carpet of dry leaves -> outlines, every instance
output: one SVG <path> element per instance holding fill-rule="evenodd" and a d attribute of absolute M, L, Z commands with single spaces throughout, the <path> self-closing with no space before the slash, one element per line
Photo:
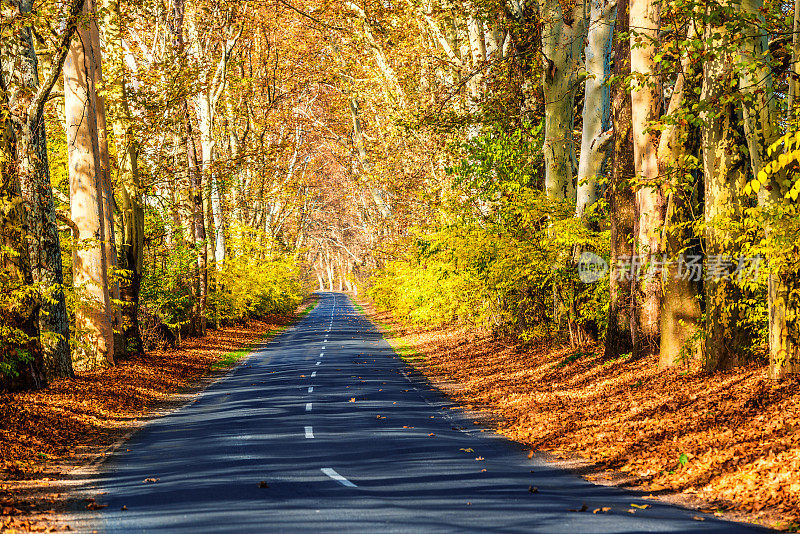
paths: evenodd
<path fill-rule="evenodd" d="M 706 375 L 678 370 L 660 371 L 655 359 L 603 361 L 600 349 L 591 346 L 577 353 L 568 347 L 538 346 L 525 350 L 493 340 L 488 334 L 471 329 L 405 329 L 386 314 L 377 314 L 367 306 L 372 316 L 394 332 L 392 344 L 414 350 L 424 356 L 414 363 L 435 382 L 448 385 L 445 392 L 467 407 L 493 413 L 498 432 L 532 447 L 567 457 L 578 455 L 590 461 L 598 470 L 609 469 L 626 473 L 630 485 L 658 494 L 681 492 L 691 495 L 693 501 L 707 503 L 706 509 L 738 510 L 749 520 L 784 529 L 797 530 L 800 510 L 800 379 L 795 378 L 777 383 L 766 378 L 766 368 L 754 366 Z"/>
<path fill-rule="evenodd" d="M 79 374 L 75 379 L 55 380 L 45 390 L 17 393 L 0 393 L 0 532 L 47 532 L 70 527 L 56 524 L 49 519 L 62 510 L 67 496 L 40 490 L 64 475 L 69 469 L 101 454 L 103 449 L 115 443 L 157 410 L 170 407 L 175 394 L 194 391 L 203 379 L 222 372 L 213 368 L 223 355 L 250 345 L 257 341 L 267 332 L 276 330 L 293 319 L 285 317 L 273 317 L 263 321 L 253 321 L 246 325 L 226 327 L 211 331 L 206 337 L 186 339 L 178 349 L 152 351 L 145 355 L 120 361 L 116 367 Z"/>

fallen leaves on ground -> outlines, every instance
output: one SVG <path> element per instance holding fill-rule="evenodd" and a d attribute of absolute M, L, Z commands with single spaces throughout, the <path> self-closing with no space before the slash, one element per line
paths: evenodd
<path fill-rule="evenodd" d="M 145 355 L 121 360 L 116 367 L 81 373 L 73 379 L 54 380 L 45 390 L 16 393 L 0 393 L 0 511 L 0 531 L 46 531 L 53 528 L 51 521 L 16 517 L 23 514 L 41 513 L 44 508 L 64 508 L 64 496 L 27 495 L 18 489 L 20 483 L 45 485 L 59 474 L 52 472 L 56 462 L 81 463 L 80 456 L 91 456 L 117 441 L 140 420 L 164 405 L 174 394 L 188 391 L 212 371 L 212 367 L 223 356 L 259 340 L 264 333 L 285 325 L 292 319 L 284 317 L 274 317 L 266 321 L 253 321 L 245 326 L 232 326 L 210 331 L 206 337 L 186 339 L 178 349 L 152 351 Z M 91 510 L 105 507 L 92 501 L 87 505 Z M 147 479 L 144 483 L 153 483 L 159 479 Z M 6 514 L 6 510 L 15 510 L 16 514 Z"/>
<path fill-rule="evenodd" d="M 774 382 L 766 377 L 766 366 L 756 364 L 712 374 L 692 373 L 684 369 L 660 370 L 656 358 L 604 360 L 602 347 L 584 347 L 579 354 L 567 347 L 542 343 L 526 348 L 497 341 L 490 334 L 473 328 L 408 328 L 395 322 L 390 315 L 377 313 L 367 305 L 370 314 L 393 331 L 392 346 L 410 348 L 424 356 L 411 362 L 453 399 L 469 409 L 487 413 L 490 426 L 510 438 L 563 458 L 576 454 L 593 462 L 596 468 L 621 471 L 630 478 L 629 483 L 650 492 L 686 492 L 717 507 L 756 515 L 768 509 L 787 525 L 800 519 L 800 377 Z"/>

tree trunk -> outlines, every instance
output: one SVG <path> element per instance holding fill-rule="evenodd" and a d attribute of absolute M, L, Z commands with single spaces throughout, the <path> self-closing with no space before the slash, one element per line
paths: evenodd
<path fill-rule="evenodd" d="M 631 36 L 631 71 L 637 75 L 631 82 L 632 124 L 635 174 L 640 183 L 635 192 L 636 217 L 635 221 L 636 253 L 640 262 L 646 266 L 655 260 L 662 251 L 660 235 L 664 219 L 665 205 L 657 158 L 657 138 L 649 129 L 651 122 L 658 119 L 661 111 L 662 89 L 655 61 L 660 23 L 660 12 L 661 2 L 657 0 L 630 0 L 629 19 L 630 28 L 636 30 Z M 635 311 L 637 318 L 637 327 L 634 331 L 634 352 L 638 357 L 658 353 L 660 341 L 660 316 L 662 304 L 662 292 L 660 276 L 644 276 L 634 293 Z"/>
<path fill-rule="evenodd" d="M 800 15 L 800 0 L 794 0 L 793 19 L 793 33 L 791 59 L 790 65 L 792 65 L 791 71 L 795 76 L 787 76 L 787 83 L 788 87 L 787 96 L 787 114 L 786 119 L 791 123 L 796 117 L 796 107 L 797 101 L 800 91 L 800 79 L 797 78 L 800 73 Z M 764 2 L 752 2 L 745 0 L 743 6 L 747 9 L 752 9 L 753 6 L 757 6 Z"/>
<path fill-rule="evenodd" d="M 573 137 L 574 115 L 574 96 L 578 85 L 577 70 L 584 42 L 585 22 L 583 3 L 578 1 L 568 12 L 563 12 L 562 3 L 557 0 L 545 0 L 543 12 L 542 51 L 544 66 L 543 82 L 545 106 L 545 136 L 543 148 L 545 163 L 545 189 L 548 197 L 555 199 L 575 200 L 575 178 L 576 164 Z"/>
<path fill-rule="evenodd" d="M 338 291 L 343 293 L 344 289 L 344 278 L 345 276 L 341 254 L 337 254 L 337 257 L 336 261 L 335 266 L 338 270 Z"/>
<path fill-rule="evenodd" d="M 745 66 L 740 77 L 740 86 L 745 97 L 743 101 L 744 129 L 750 155 L 750 164 L 753 176 L 758 176 L 768 158 L 767 149 L 775 140 L 776 134 L 775 106 L 772 98 L 773 86 L 768 36 L 764 30 L 763 10 L 763 0 L 742 0 L 741 7 L 748 19 L 748 26 L 743 34 L 742 58 Z M 779 379 L 787 375 L 800 373 L 800 340 L 795 332 L 790 332 L 788 319 L 794 312 L 790 296 L 792 292 L 791 281 L 799 279 L 796 265 L 787 272 L 770 272 L 768 290 L 769 318 L 769 377 Z M 794 122 L 800 68 L 797 61 L 800 44 L 798 9 L 800 2 L 795 1 L 792 55 L 792 76 L 788 77 L 789 89 L 788 116 Z M 779 183 L 773 176 L 771 183 L 759 190 L 759 205 L 766 207 L 776 207 L 786 201 Z M 768 224 L 765 230 L 768 236 L 771 230 Z M 789 126 L 796 128 L 796 122 Z"/>
<path fill-rule="evenodd" d="M 91 36 L 86 26 L 80 25 L 77 31 L 77 39 L 73 39 L 64 67 L 66 131 L 69 159 L 71 217 L 79 231 L 73 254 L 73 279 L 76 286 L 83 288 L 86 297 L 76 308 L 76 330 L 85 333 L 86 344 L 79 350 L 80 368 L 90 369 L 114 364 L 114 339 L 113 328 L 114 314 L 111 308 L 108 274 L 108 260 L 103 242 L 106 235 L 103 195 L 104 187 L 97 130 L 94 68 Z M 88 8 L 84 5 L 84 15 L 91 17 Z"/>
<path fill-rule="evenodd" d="M 733 237 L 727 227 L 730 222 L 741 217 L 740 196 L 746 179 L 736 131 L 737 122 L 735 106 L 728 101 L 736 78 L 731 40 L 726 26 L 708 23 L 705 32 L 705 39 L 708 44 L 708 56 L 704 64 L 701 100 L 710 103 L 709 111 L 704 113 L 702 131 L 703 162 L 705 178 L 704 218 L 705 222 L 706 274 L 704 285 L 706 312 L 706 339 L 704 367 L 709 371 L 738 365 L 744 342 L 741 330 L 737 328 L 738 316 L 734 307 L 740 296 L 740 291 L 729 276 L 714 276 L 710 273 L 715 263 L 734 251 Z M 708 7 L 706 14 L 713 21 L 712 11 L 715 7 Z"/>
<path fill-rule="evenodd" d="M 113 186 L 111 180 L 110 158 L 108 144 L 108 133 L 105 104 L 101 46 L 97 18 L 97 9 L 95 0 L 85 0 L 87 8 L 91 11 L 92 15 L 88 28 L 91 41 L 93 82 L 95 89 L 94 93 L 101 180 L 101 188 L 103 227 L 102 245 L 106 256 L 111 311 L 113 315 L 112 325 L 114 340 L 114 354 L 115 358 L 123 356 L 125 352 L 125 347 L 121 327 L 122 319 L 120 307 L 113 303 L 120 301 L 120 287 L 116 278 L 118 269 L 114 227 L 114 216 L 115 206 Z"/>
<path fill-rule="evenodd" d="M 482 98 L 483 92 L 484 69 L 487 58 L 483 21 L 476 16 L 477 8 L 469 1 L 466 6 L 469 11 L 466 23 L 470 51 L 470 55 L 472 59 L 472 70 L 468 84 L 470 95 L 470 112 L 477 112 Z"/>
<path fill-rule="evenodd" d="M 20 182 L 25 203 L 30 242 L 31 265 L 34 282 L 41 284 L 42 295 L 39 323 L 45 367 L 49 375 L 55 377 L 74 377 L 69 339 L 69 322 L 63 285 L 63 272 L 60 242 L 52 193 L 44 122 L 40 116 L 31 117 L 30 100 L 39 88 L 38 62 L 30 28 L 26 26 L 21 33 L 19 41 L 21 63 L 20 82 L 21 96 L 25 95 L 30 97 L 16 98 L 22 127 L 18 141 L 20 164 Z M 22 0 L 19 4 L 20 13 L 31 13 L 33 0 Z"/>
<path fill-rule="evenodd" d="M 125 82 L 127 77 L 125 69 L 122 45 L 122 24 L 119 0 L 105 0 L 105 30 L 107 36 L 111 86 L 110 91 L 110 100 L 115 106 L 113 128 L 118 164 L 118 182 L 120 190 L 122 228 L 118 264 L 122 271 L 120 279 L 121 319 L 120 327 L 123 338 L 124 351 L 126 355 L 142 354 L 144 349 L 140 331 L 138 317 L 144 248 L 144 211 L 138 165 L 139 146 L 133 131 L 133 118 L 130 110 Z"/>
<path fill-rule="evenodd" d="M 206 181 L 210 184 L 210 200 L 214 234 L 213 255 L 216 264 L 221 267 L 225 259 L 225 241 L 222 205 L 222 193 L 217 174 L 214 170 L 214 152 L 216 144 L 213 135 L 214 107 L 210 101 L 212 88 L 207 88 L 207 94 L 200 95 L 197 99 L 198 120 L 201 139 L 203 168 Z"/>
<path fill-rule="evenodd" d="M 188 164 L 194 241 L 197 253 L 197 296 L 195 306 L 195 330 L 198 335 L 205 335 L 207 321 L 206 317 L 207 313 L 208 278 L 206 236 L 204 217 L 202 173 L 196 151 L 196 145 L 189 113 L 188 106 L 184 106 Z"/>
<path fill-rule="evenodd" d="M 609 290 L 610 296 L 608 328 L 606 333 L 604 357 L 610 359 L 632 351 L 635 320 L 632 309 L 633 274 L 629 266 L 633 251 L 632 245 L 635 215 L 634 196 L 630 182 L 634 177 L 634 169 L 631 98 L 623 79 L 630 75 L 630 40 L 615 37 L 614 50 L 615 55 L 614 76 L 616 80 L 612 86 L 613 164 L 609 186 L 611 258 Z M 628 32 L 628 0 L 620 0 L 617 9 L 616 26 L 619 35 Z"/>
<path fill-rule="evenodd" d="M 327 273 L 328 281 L 328 291 L 334 291 L 334 275 L 335 277 L 333 261 L 330 254 L 328 250 L 325 253 L 325 261 Z"/>
<path fill-rule="evenodd" d="M 611 72 L 611 58 L 616 8 L 616 0 L 591 0 L 591 14 L 587 33 L 588 41 L 585 51 L 585 60 L 587 75 L 582 117 L 583 121 L 578 177 L 576 216 L 582 217 L 586 209 L 597 201 L 597 178 L 605 172 L 611 131 L 610 89 L 608 82 Z"/>
<path fill-rule="evenodd" d="M 687 187 L 687 180 L 695 181 L 688 174 L 686 157 L 697 154 L 699 146 L 699 133 L 698 128 L 676 122 L 666 124 L 659 141 L 658 157 L 660 173 L 670 184 L 670 192 L 667 199 L 663 245 L 669 262 L 664 268 L 663 285 L 663 304 L 661 318 L 660 365 L 663 369 L 676 364 L 683 360 L 692 360 L 699 356 L 701 348 L 698 337 L 702 313 L 700 305 L 701 281 L 688 277 L 682 272 L 678 262 L 687 255 L 699 256 L 701 252 L 698 239 L 692 230 L 692 214 L 700 211 L 699 199 L 694 198 L 694 188 Z M 680 68 L 667 111 L 667 116 L 674 118 L 679 111 L 697 103 L 695 92 L 699 65 L 693 63 L 687 52 L 681 56 Z M 681 39 L 696 39 L 695 25 L 690 22 L 689 32 Z"/>
<path fill-rule="evenodd" d="M 34 283 L 27 241 L 28 230 L 18 173 L 16 138 L 10 117 L 8 83 L 5 77 L 11 58 L 4 42 L 0 44 L 0 117 L 5 117 L 0 124 L 0 290 L 0 329 L 2 333 L 0 343 L 0 389 L 43 388 L 46 384 L 41 347 L 39 343 L 39 304 L 33 294 L 26 289 Z"/>

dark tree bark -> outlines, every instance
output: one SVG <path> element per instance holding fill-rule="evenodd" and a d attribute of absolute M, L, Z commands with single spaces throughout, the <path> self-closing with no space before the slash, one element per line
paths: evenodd
<path fill-rule="evenodd" d="M 189 177 L 194 241 L 197 253 L 197 288 L 194 316 L 195 332 L 199 335 L 205 335 L 207 320 L 206 316 L 207 306 L 208 282 L 206 232 L 204 218 L 202 172 L 200 168 L 196 142 L 194 136 L 188 106 L 185 106 L 185 122 L 187 146 L 188 168 Z"/>
<path fill-rule="evenodd" d="M 69 340 L 70 332 L 63 283 L 63 272 L 60 242 L 52 193 L 44 122 L 40 116 L 28 118 L 30 101 L 26 97 L 21 115 L 21 134 L 19 139 L 20 179 L 22 194 L 26 204 L 26 212 L 30 238 L 29 248 L 33 280 L 41 285 L 43 295 L 39 317 L 40 332 L 48 335 L 42 341 L 45 364 L 48 374 L 54 377 L 74 377 Z M 34 48 L 30 27 L 25 27 L 19 36 L 19 48 L 22 61 L 19 81 L 25 95 L 35 95 L 40 87 L 37 57 Z M 32 0 L 23 0 L 17 5 L 21 13 L 30 13 L 33 4 Z"/>
<path fill-rule="evenodd" d="M 145 219 L 138 165 L 139 147 L 133 127 L 134 121 L 128 101 L 122 37 L 122 16 L 119 0 L 104 0 L 105 13 L 104 28 L 107 41 L 113 44 L 106 55 L 109 72 L 110 87 L 115 98 L 109 98 L 109 105 L 114 107 L 112 126 L 117 149 L 118 185 L 120 196 L 121 225 L 118 239 L 119 247 L 118 264 L 123 274 L 120 278 L 121 320 L 122 347 L 124 355 L 136 355 L 144 352 L 138 318 L 144 247 Z"/>
<path fill-rule="evenodd" d="M 631 352 L 633 348 L 634 331 L 636 322 L 632 307 L 633 301 L 633 288 L 636 283 L 636 273 L 627 267 L 634 252 L 633 241 L 635 215 L 634 194 L 629 181 L 635 177 L 632 128 L 632 116 L 630 92 L 622 80 L 630 74 L 630 40 L 618 37 L 629 31 L 628 0 L 619 0 L 616 22 L 617 32 L 614 39 L 615 60 L 613 76 L 617 80 L 612 87 L 612 120 L 614 132 L 613 145 L 613 165 L 608 192 L 611 217 L 610 299 L 608 328 L 606 333 L 605 358 L 612 358 Z"/>
<path fill-rule="evenodd" d="M 0 301 L 0 366 L 0 389 L 42 388 L 46 385 L 43 357 L 39 340 L 39 303 L 34 294 L 26 289 L 33 284 L 33 278 L 27 241 L 28 227 L 19 179 L 16 136 L 11 118 L 7 118 L 0 123 L 0 287 L 4 296 Z M 9 117 L 9 91 L 4 75 L 4 69 L 0 67 L 0 116 Z M 0 50 L 0 60 L 4 60 L 3 52 Z"/>

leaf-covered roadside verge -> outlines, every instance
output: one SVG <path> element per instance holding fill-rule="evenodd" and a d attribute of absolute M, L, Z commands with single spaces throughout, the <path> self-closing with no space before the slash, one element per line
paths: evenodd
<path fill-rule="evenodd" d="M 263 335 L 268 331 L 273 337 L 314 305 L 315 300 L 302 304 L 294 316 L 272 316 L 243 325 L 226 327 L 211 331 L 206 337 L 186 339 L 178 349 L 155 351 L 122 361 L 116 367 L 83 373 L 74 379 L 56 380 L 46 389 L 33 392 L 0 394 L 0 532 L 52 531 L 66 529 L 57 516 L 67 507 L 70 495 L 62 492 L 59 482 L 73 467 L 102 456 L 106 448 L 117 442 L 145 419 L 162 409 L 177 406 L 181 401 L 175 395 L 195 391 L 208 381 L 204 380 L 219 372 L 219 363 L 228 359 L 231 365 L 238 359 L 227 356 L 266 340 Z"/>
<path fill-rule="evenodd" d="M 387 327 L 392 346 L 414 351 L 419 356 L 408 361 L 436 383 L 453 385 L 442 389 L 466 408 L 490 413 L 497 431 L 536 450 L 548 451 L 564 458 L 581 457 L 592 463 L 591 481 L 608 475 L 606 469 L 624 473 L 624 483 L 657 496 L 681 492 L 687 497 L 680 500 L 698 505 L 705 511 L 732 512 L 731 517 L 786 530 L 798 531 L 800 506 L 800 380 L 769 381 L 764 366 L 753 366 L 709 374 L 690 374 L 675 370 L 659 370 L 656 357 L 632 361 L 627 355 L 612 361 L 602 360 L 602 348 L 587 347 L 581 351 L 543 344 L 527 350 L 495 340 L 477 329 L 444 327 L 422 329 L 403 327 L 389 315 L 364 304 L 371 318 Z"/>

